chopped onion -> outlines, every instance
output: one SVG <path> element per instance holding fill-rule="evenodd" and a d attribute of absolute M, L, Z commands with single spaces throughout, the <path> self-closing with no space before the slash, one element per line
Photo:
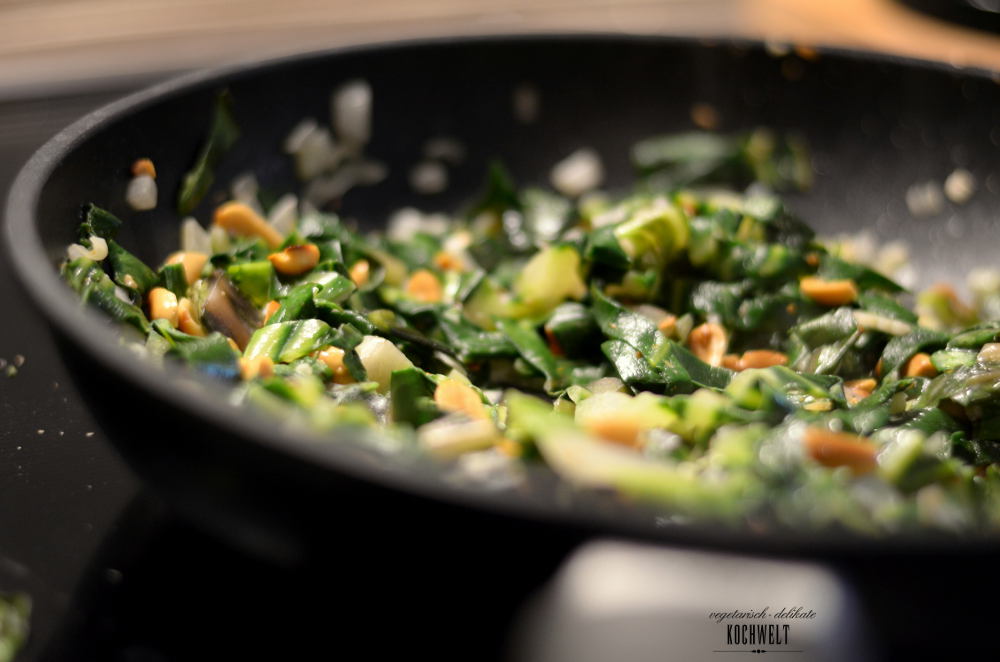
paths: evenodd
<path fill-rule="evenodd" d="M 259 214 L 263 213 L 259 203 L 258 197 L 259 185 L 255 175 L 251 172 L 246 172 L 233 179 L 230 185 L 230 191 L 233 199 L 247 205 Z"/>
<path fill-rule="evenodd" d="M 551 173 L 551 181 L 554 187 L 561 193 L 570 197 L 576 197 L 600 185 L 603 179 L 603 167 L 597 153 L 593 149 L 584 148 L 578 150 L 556 164 Z"/>
<path fill-rule="evenodd" d="M 290 193 L 281 197 L 272 207 L 268 216 L 268 220 L 272 226 L 280 233 L 287 236 L 293 232 L 297 223 L 298 197 Z"/>
<path fill-rule="evenodd" d="M 328 129 L 320 127 L 310 133 L 303 141 L 301 146 L 295 153 L 296 171 L 298 176 L 304 180 L 310 180 L 322 173 L 335 167 L 341 157 L 341 153 L 334 144 L 332 135 Z"/>
<path fill-rule="evenodd" d="M 287 136 L 283 144 L 284 152 L 290 154 L 294 154 L 300 151 L 308 138 L 318 127 L 317 121 L 312 118 L 306 118 L 298 123 Z"/>
<path fill-rule="evenodd" d="M 333 94 L 331 100 L 332 119 L 338 138 L 355 151 L 369 141 L 371 129 L 372 97 L 372 90 L 369 84 L 363 80 L 354 80 L 341 85 Z"/>
<path fill-rule="evenodd" d="M 195 252 L 209 254 L 213 253 L 211 237 L 208 232 L 199 224 L 197 220 L 191 217 L 186 217 L 181 225 L 180 238 L 180 245 L 181 251 L 188 252 Z"/>
<path fill-rule="evenodd" d="M 468 452 L 481 450 L 491 447 L 499 438 L 499 433 L 491 421 L 484 419 L 472 419 L 453 415 L 433 421 L 418 428 L 418 440 L 428 452 L 442 458 L 454 457 Z"/>
<path fill-rule="evenodd" d="M 406 242 L 412 239 L 414 235 L 422 230 L 424 215 L 418 210 L 412 207 L 405 207 L 397 210 L 390 216 L 387 227 L 387 236 L 394 241 Z"/>
<path fill-rule="evenodd" d="M 463 144 L 456 139 L 448 137 L 438 137 L 428 140 L 424 145 L 423 152 L 425 157 L 429 160 L 443 161 L 455 165 L 461 164 L 465 157 L 465 148 Z"/>
<path fill-rule="evenodd" d="M 127 202 L 134 210 L 141 211 L 150 210 L 156 207 L 157 201 L 157 186 L 155 180 L 150 175 L 140 175 L 131 179 L 128 183 L 125 196 Z"/>
<path fill-rule="evenodd" d="M 364 337 L 362 341 L 356 348 L 358 356 L 367 373 L 368 380 L 379 383 L 379 391 L 383 393 L 388 391 L 390 384 L 392 372 L 414 366 L 412 362 L 391 342 L 384 338 L 369 335 Z"/>
<path fill-rule="evenodd" d="M 108 254 L 108 248 L 106 240 L 96 235 L 92 235 L 88 238 L 92 246 L 89 249 L 82 245 L 78 244 L 70 244 L 67 248 L 67 256 L 70 261 L 80 258 L 86 258 L 96 261 L 100 261 L 106 258 Z"/>
<path fill-rule="evenodd" d="M 418 193 L 423 194 L 433 194 L 442 192 L 447 188 L 448 180 L 448 174 L 444 167 L 441 163 L 434 161 L 425 161 L 417 164 L 410 172 L 409 177 L 410 186 Z"/>
<path fill-rule="evenodd" d="M 946 179 L 944 183 L 944 192 L 948 199 L 957 204 L 965 204 L 974 193 L 976 189 L 976 182 L 974 177 L 971 172 L 962 168 L 958 168 L 951 173 Z"/>

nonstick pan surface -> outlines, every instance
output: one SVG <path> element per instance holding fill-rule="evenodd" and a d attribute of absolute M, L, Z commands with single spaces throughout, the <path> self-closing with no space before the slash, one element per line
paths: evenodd
<path fill-rule="evenodd" d="M 273 556 L 294 555 L 316 539 L 333 540 L 350 526 L 396 529 L 401 538 L 419 540 L 433 530 L 491 531 L 495 539 L 569 541 L 600 533 L 670 542 L 823 557 L 877 553 L 991 553 L 992 542 L 936 537 L 866 539 L 843 534 L 784 531 L 768 535 L 672 522 L 602 495 L 574 495 L 546 473 L 538 473 L 517 491 L 494 492 L 453 484 L 446 469 L 410 458 L 387 458 L 355 438 L 313 439 L 268 417 L 227 405 L 224 389 L 175 370 L 157 370 L 124 349 L 104 318 L 80 306 L 55 269 L 74 233 L 81 203 L 92 201 L 127 219 L 120 242 L 151 263 L 176 247 L 178 220 L 170 202 L 206 134 L 213 98 L 222 87 L 231 90 L 242 137 L 217 170 L 217 188 L 250 169 L 267 190 L 290 190 L 296 183 L 280 143 L 302 117 L 328 118 L 330 90 L 349 79 L 366 78 L 374 89 L 373 137 L 367 153 L 389 165 L 389 179 L 377 186 L 347 193 L 341 212 L 373 227 L 402 205 L 450 211 L 474 197 L 492 160 L 504 162 L 520 184 L 545 184 L 552 164 L 583 145 L 601 152 L 611 189 L 630 184 L 629 145 L 644 136 L 692 129 L 692 105 L 709 104 L 718 112 L 720 131 L 762 126 L 801 133 L 810 145 L 817 174 L 813 190 L 789 199 L 793 209 L 824 233 L 872 230 L 882 239 L 907 239 L 923 285 L 942 279 L 958 282 L 972 266 L 994 264 L 1000 188 L 996 167 L 1000 132 L 1000 88 L 988 73 L 869 54 L 765 49 L 761 44 L 643 37 L 566 35 L 442 40 L 351 48 L 190 76 L 152 88 L 91 114 L 57 135 L 30 160 L 14 185 L 7 206 L 6 246 L 24 287 L 53 328 L 65 357 L 119 449 L 143 478 L 189 515 L 229 537 Z M 441 135 L 455 136 L 468 148 L 445 193 L 428 197 L 412 193 L 406 178 L 426 139 Z M 958 166 L 971 171 L 980 185 L 969 203 L 916 219 L 908 212 L 904 195 L 913 184 L 942 180 Z M 156 162 L 162 204 L 154 211 L 134 215 L 123 206 L 129 164 L 142 155 Z M 527 124 L 516 121 L 511 96 L 526 85 L 538 92 L 538 120 Z M 212 196 L 194 213 L 207 220 Z"/>

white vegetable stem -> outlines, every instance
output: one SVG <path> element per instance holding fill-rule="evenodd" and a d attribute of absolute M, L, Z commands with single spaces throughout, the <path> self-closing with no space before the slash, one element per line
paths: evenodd
<path fill-rule="evenodd" d="M 369 141 L 371 130 L 372 89 L 366 81 L 360 80 L 354 80 L 346 83 L 338 88 L 332 95 L 331 102 L 333 125 L 337 135 L 345 144 L 353 148 L 359 148 Z"/>
<path fill-rule="evenodd" d="M 134 210 L 141 211 L 150 210 L 156 207 L 157 201 L 157 186 L 155 180 L 150 175 L 140 175 L 131 179 L 127 185 L 126 194 L 126 201 Z"/>
<path fill-rule="evenodd" d="M 603 179 L 603 167 L 599 156 L 593 149 L 584 148 L 576 151 L 555 165 L 551 174 L 551 181 L 554 187 L 561 193 L 570 197 L 576 197 L 599 186 Z"/>
<path fill-rule="evenodd" d="M 412 362 L 391 342 L 378 336 L 364 336 L 363 340 L 355 349 L 366 371 L 368 380 L 377 382 L 379 386 L 379 391 L 385 394 L 389 389 L 391 377 L 393 371 L 405 369 L 413 366 Z"/>

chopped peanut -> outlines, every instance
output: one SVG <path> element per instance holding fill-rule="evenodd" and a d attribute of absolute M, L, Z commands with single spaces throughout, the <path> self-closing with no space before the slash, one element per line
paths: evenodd
<path fill-rule="evenodd" d="M 805 277 L 800 282 L 800 289 L 805 296 L 824 306 L 839 306 L 851 303 L 857 299 L 858 293 L 857 287 L 853 280 L 847 279 L 829 281 L 814 277 Z"/>
<path fill-rule="evenodd" d="M 458 257 L 453 254 L 446 251 L 441 251 L 434 255 L 433 261 L 435 266 L 443 271 L 463 271 L 465 266 L 463 261 Z"/>
<path fill-rule="evenodd" d="M 521 444 L 508 438 L 501 438 L 496 444 L 495 446 L 499 452 L 509 457 L 515 458 L 520 457 L 523 451 L 523 448 Z"/>
<path fill-rule="evenodd" d="M 814 460 L 827 467 L 847 466 L 856 475 L 867 473 L 875 469 L 877 446 L 864 437 L 842 432 L 835 432 L 821 427 L 807 427 L 803 436 L 804 449 Z"/>
<path fill-rule="evenodd" d="M 268 258 L 275 270 L 284 275 L 294 276 L 308 272 L 318 264 L 320 256 L 319 248 L 313 244 L 306 244 L 286 247 L 284 250 L 270 254 Z"/>
<path fill-rule="evenodd" d="M 326 364 L 332 372 L 334 382 L 338 384 L 349 384 L 355 381 L 344 362 L 345 351 L 341 349 L 332 346 L 322 350 L 316 355 L 317 359 Z"/>
<path fill-rule="evenodd" d="M 673 337 L 676 331 L 677 317 L 672 314 L 668 314 L 662 318 L 657 325 L 657 327 L 666 337 Z"/>
<path fill-rule="evenodd" d="M 877 386 L 876 380 L 872 378 L 851 380 L 844 383 L 844 392 L 849 405 L 853 405 L 868 397 Z"/>
<path fill-rule="evenodd" d="M 236 352 L 241 354 L 242 352 L 239 346 L 233 338 L 227 336 L 226 339 L 230 347 Z"/>
<path fill-rule="evenodd" d="M 198 252 L 185 252 L 182 251 L 171 254 L 165 261 L 165 265 L 182 264 L 185 274 L 186 281 L 189 285 L 194 283 L 200 277 L 201 273 L 209 259 L 209 255 Z"/>
<path fill-rule="evenodd" d="M 214 215 L 214 225 L 221 227 L 229 232 L 240 236 L 255 237 L 260 237 L 273 249 L 278 248 L 283 241 L 282 235 L 255 211 L 247 205 L 239 202 L 231 201 L 224 204 L 217 208 Z"/>
<path fill-rule="evenodd" d="M 780 365 L 786 365 L 788 361 L 787 356 L 780 352 L 769 350 L 747 350 L 742 356 L 739 362 L 739 370 L 743 370 L 755 368 L 765 368 Z"/>
<path fill-rule="evenodd" d="M 370 275 L 370 263 L 366 260 L 363 259 L 356 261 L 349 271 L 350 278 L 358 287 L 362 287 L 368 282 Z"/>
<path fill-rule="evenodd" d="M 936 369 L 931 362 L 930 357 L 927 353 L 920 352 L 914 355 L 906 364 L 903 372 L 906 377 L 933 377 L 938 374 Z"/>
<path fill-rule="evenodd" d="M 253 358 L 240 358 L 239 361 L 241 376 L 244 380 L 250 380 L 258 377 L 265 378 L 272 376 L 274 373 L 274 364 L 272 358 L 265 356 L 260 356 Z"/>
<path fill-rule="evenodd" d="M 206 336 L 207 334 L 204 328 L 195 315 L 193 302 L 188 298 L 184 297 L 179 300 L 177 309 L 178 315 L 178 328 L 183 332 L 195 336 Z"/>
<path fill-rule="evenodd" d="M 436 303 L 442 301 L 443 297 L 443 290 L 440 282 L 436 276 L 428 270 L 421 269 L 414 272 L 407 281 L 405 285 L 405 291 L 409 296 L 418 301 L 426 303 Z"/>
<path fill-rule="evenodd" d="M 699 359 L 713 366 L 721 365 L 728 346 L 728 339 L 724 330 L 718 323 L 706 322 L 692 329 L 686 340 L 691 350 Z"/>
<path fill-rule="evenodd" d="M 469 385 L 457 379 L 451 378 L 446 378 L 437 385 L 434 395 L 434 401 L 441 410 L 448 412 L 461 412 L 475 419 L 488 419 L 488 412 L 478 393 Z"/>
<path fill-rule="evenodd" d="M 262 313 L 264 323 L 267 323 L 270 318 L 279 310 L 281 306 L 279 302 L 275 300 L 270 300 L 264 307 Z"/>
<path fill-rule="evenodd" d="M 589 432 L 606 440 L 626 446 L 636 448 L 640 447 L 640 437 L 641 427 L 639 422 L 634 418 L 612 417 L 602 416 L 586 421 L 585 426 Z"/>
<path fill-rule="evenodd" d="M 170 290 L 160 287 L 156 287 L 151 290 L 148 295 L 148 303 L 151 320 L 164 319 L 168 321 L 175 329 L 178 325 L 178 301 L 176 295 Z"/>
<path fill-rule="evenodd" d="M 740 362 L 741 356 L 735 354 L 724 354 L 721 364 L 721 366 L 734 371 L 741 371 Z"/>
<path fill-rule="evenodd" d="M 803 409 L 813 412 L 823 412 L 832 410 L 833 404 L 830 399 L 826 398 L 818 399 L 803 405 Z"/>
<path fill-rule="evenodd" d="M 147 158 L 139 158 L 131 165 L 131 171 L 132 175 L 137 177 L 142 175 L 146 175 L 154 179 L 156 178 L 156 171 L 153 162 Z"/>

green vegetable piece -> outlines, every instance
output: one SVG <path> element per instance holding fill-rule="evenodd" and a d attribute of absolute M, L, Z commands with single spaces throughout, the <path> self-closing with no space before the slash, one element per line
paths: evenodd
<path fill-rule="evenodd" d="M 843 260 L 835 256 L 824 253 L 821 257 L 821 262 L 818 271 L 818 276 L 826 280 L 852 279 L 860 289 L 875 289 L 893 293 L 905 291 L 903 287 L 894 281 L 864 266 Z"/>
<path fill-rule="evenodd" d="M 321 289 L 319 285 L 312 283 L 306 283 L 294 287 L 280 301 L 280 306 L 267 321 L 267 324 L 272 324 L 301 319 L 312 318 L 316 317 L 316 307 L 314 303 L 314 294 Z"/>
<path fill-rule="evenodd" d="M 79 295 L 83 303 L 90 303 L 103 311 L 116 321 L 124 322 L 138 329 L 145 337 L 150 329 L 149 322 L 141 309 L 117 296 L 114 283 L 101 268 L 100 264 L 86 258 L 79 258 L 63 266 L 63 276 L 68 283 Z"/>
<path fill-rule="evenodd" d="M 353 282 L 348 278 L 338 273 L 334 273 L 330 278 L 323 283 L 323 288 L 314 295 L 314 301 L 316 305 L 323 306 L 327 304 L 342 304 L 354 293 L 357 288 Z"/>
<path fill-rule="evenodd" d="M 441 417 L 442 413 L 438 408 L 433 398 L 436 385 L 421 369 L 411 367 L 406 369 L 393 371 L 391 376 L 390 385 L 391 418 L 396 422 L 408 423 L 416 427 Z"/>
<path fill-rule="evenodd" d="M 907 308 L 892 298 L 876 292 L 861 292 L 858 297 L 858 303 L 861 309 L 867 311 L 886 317 L 915 325 L 918 320 L 918 316 Z"/>
<path fill-rule="evenodd" d="M 977 351 L 973 350 L 959 349 L 946 349 L 939 350 L 931 354 L 931 361 L 935 369 L 940 373 L 949 371 L 957 368 L 971 365 L 975 363 L 977 359 Z"/>
<path fill-rule="evenodd" d="M 665 202 L 655 203 L 640 209 L 626 221 L 615 227 L 614 235 L 625 254 L 629 256 L 631 262 L 636 263 L 648 268 L 661 268 L 687 246 L 690 234 L 688 224 L 682 212 L 674 206 Z"/>
<path fill-rule="evenodd" d="M 514 289 L 526 309 L 523 314 L 546 314 L 568 298 L 581 299 L 587 294 L 587 288 L 581 276 L 580 254 L 570 245 L 552 245 L 535 254 L 524 267 L 514 285 Z"/>
<path fill-rule="evenodd" d="M 153 330 L 168 342 L 167 353 L 175 354 L 190 365 L 212 376 L 224 379 L 232 379 L 239 376 L 238 355 L 230 345 L 226 337 L 216 332 L 203 337 L 189 335 L 173 328 L 166 320 L 159 319 L 152 322 Z"/>
<path fill-rule="evenodd" d="M 518 353 L 531 365 L 545 376 L 545 390 L 550 393 L 560 390 L 564 385 L 564 380 L 559 368 L 558 362 L 544 341 L 535 330 L 534 325 L 527 321 L 501 320 L 497 322 L 499 330 L 508 337 L 517 349 Z"/>
<path fill-rule="evenodd" d="M 89 237 L 93 235 L 108 240 L 113 239 L 116 235 L 123 222 L 107 211 L 91 203 L 83 207 L 83 220 L 78 229 L 78 237 L 81 243 L 90 247 Z"/>
<path fill-rule="evenodd" d="M 155 287 L 158 281 L 158 275 L 140 260 L 122 247 L 115 240 L 108 240 L 108 257 L 112 269 L 114 281 L 119 285 L 132 291 L 143 297 L 151 288 Z"/>
<path fill-rule="evenodd" d="M 882 374 L 888 375 L 892 373 L 918 352 L 943 346 L 948 340 L 947 334 L 920 327 L 906 335 L 893 337 L 887 344 L 881 356 L 882 366 Z"/>
<path fill-rule="evenodd" d="M 188 290 L 188 285 L 185 270 L 183 264 L 178 263 L 176 264 L 164 265 L 160 270 L 157 277 L 158 285 L 167 289 L 174 293 L 179 298 L 185 296 Z"/>
<path fill-rule="evenodd" d="M 260 308 L 274 298 L 275 287 L 274 283 L 275 277 L 273 266 L 269 260 L 252 261 L 233 264 L 226 268 L 226 274 L 232 282 L 248 299 L 254 306 Z"/>
<path fill-rule="evenodd" d="M 232 113 L 232 98 L 228 91 L 223 91 L 216 97 L 212 119 L 207 138 L 203 145 L 193 167 L 183 178 L 178 196 L 178 211 L 182 216 L 190 213 L 210 190 L 214 180 L 214 169 L 223 156 L 233 145 L 239 137 L 239 131 Z"/>
<path fill-rule="evenodd" d="M 244 357 L 250 359 L 266 356 L 277 362 L 287 363 L 298 359 L 331 343 L 335 335 L 327 323 L 317 319 L 307 319 L 266 325 L 255 331 L 244 351 Z"/>
<path fill-rule="evenodd" d="M 581 304 L 572 302 L 562 304 L 555 309 L 544 326 L 546 335 L 566 357 L 582 357 L 587 353 L 591 352 L 600 339 L 599 335 L 600 331 L 593 316 L 587 307 Z"/>
<path fill-rule="evenodd" d="M 624 270 L 630 268 L 631 260 L 624 250 L 616 237 L 615 226 L 608 225 L 596 229 L 588 235 L 584 255 L 588 261 L 604 265 L 616 269 Z"/>
<path fill-rule="evenodd" d="M 978 325 L 962 331 L 952 337 L 947 344 L 947 349 L 980 349 L 985 343 L 995 342 L 1000 335 L 1000 321 L 993 321 Z"/>
<path fill-rule="evenodd" d="M 847 307 L 841 307 L 790 329 L 790 333 L 798 337 L 811 347 L 816 347 L 840 341 L 849 337 L 856 332 L 857 328 L 852 309 Z"/>
<path fill-rule="evenodd" d="M 476 361 L 490 358 L 511 357 L 519 355 L 517 348 L 505 334 L 497 332 L 486 332 L 467 323 L 456 322 L 441 316 L 439 323 L 441 329 L 447 339 L 449 344 L 462 361 Z"/>
<path fill-rule="evenodd" d="M 32 599 L 27 593 L 0 593 L 0 662 L 13 662 L 17 654 L 27 641 L 29 633 L 32 608 Z"/>

